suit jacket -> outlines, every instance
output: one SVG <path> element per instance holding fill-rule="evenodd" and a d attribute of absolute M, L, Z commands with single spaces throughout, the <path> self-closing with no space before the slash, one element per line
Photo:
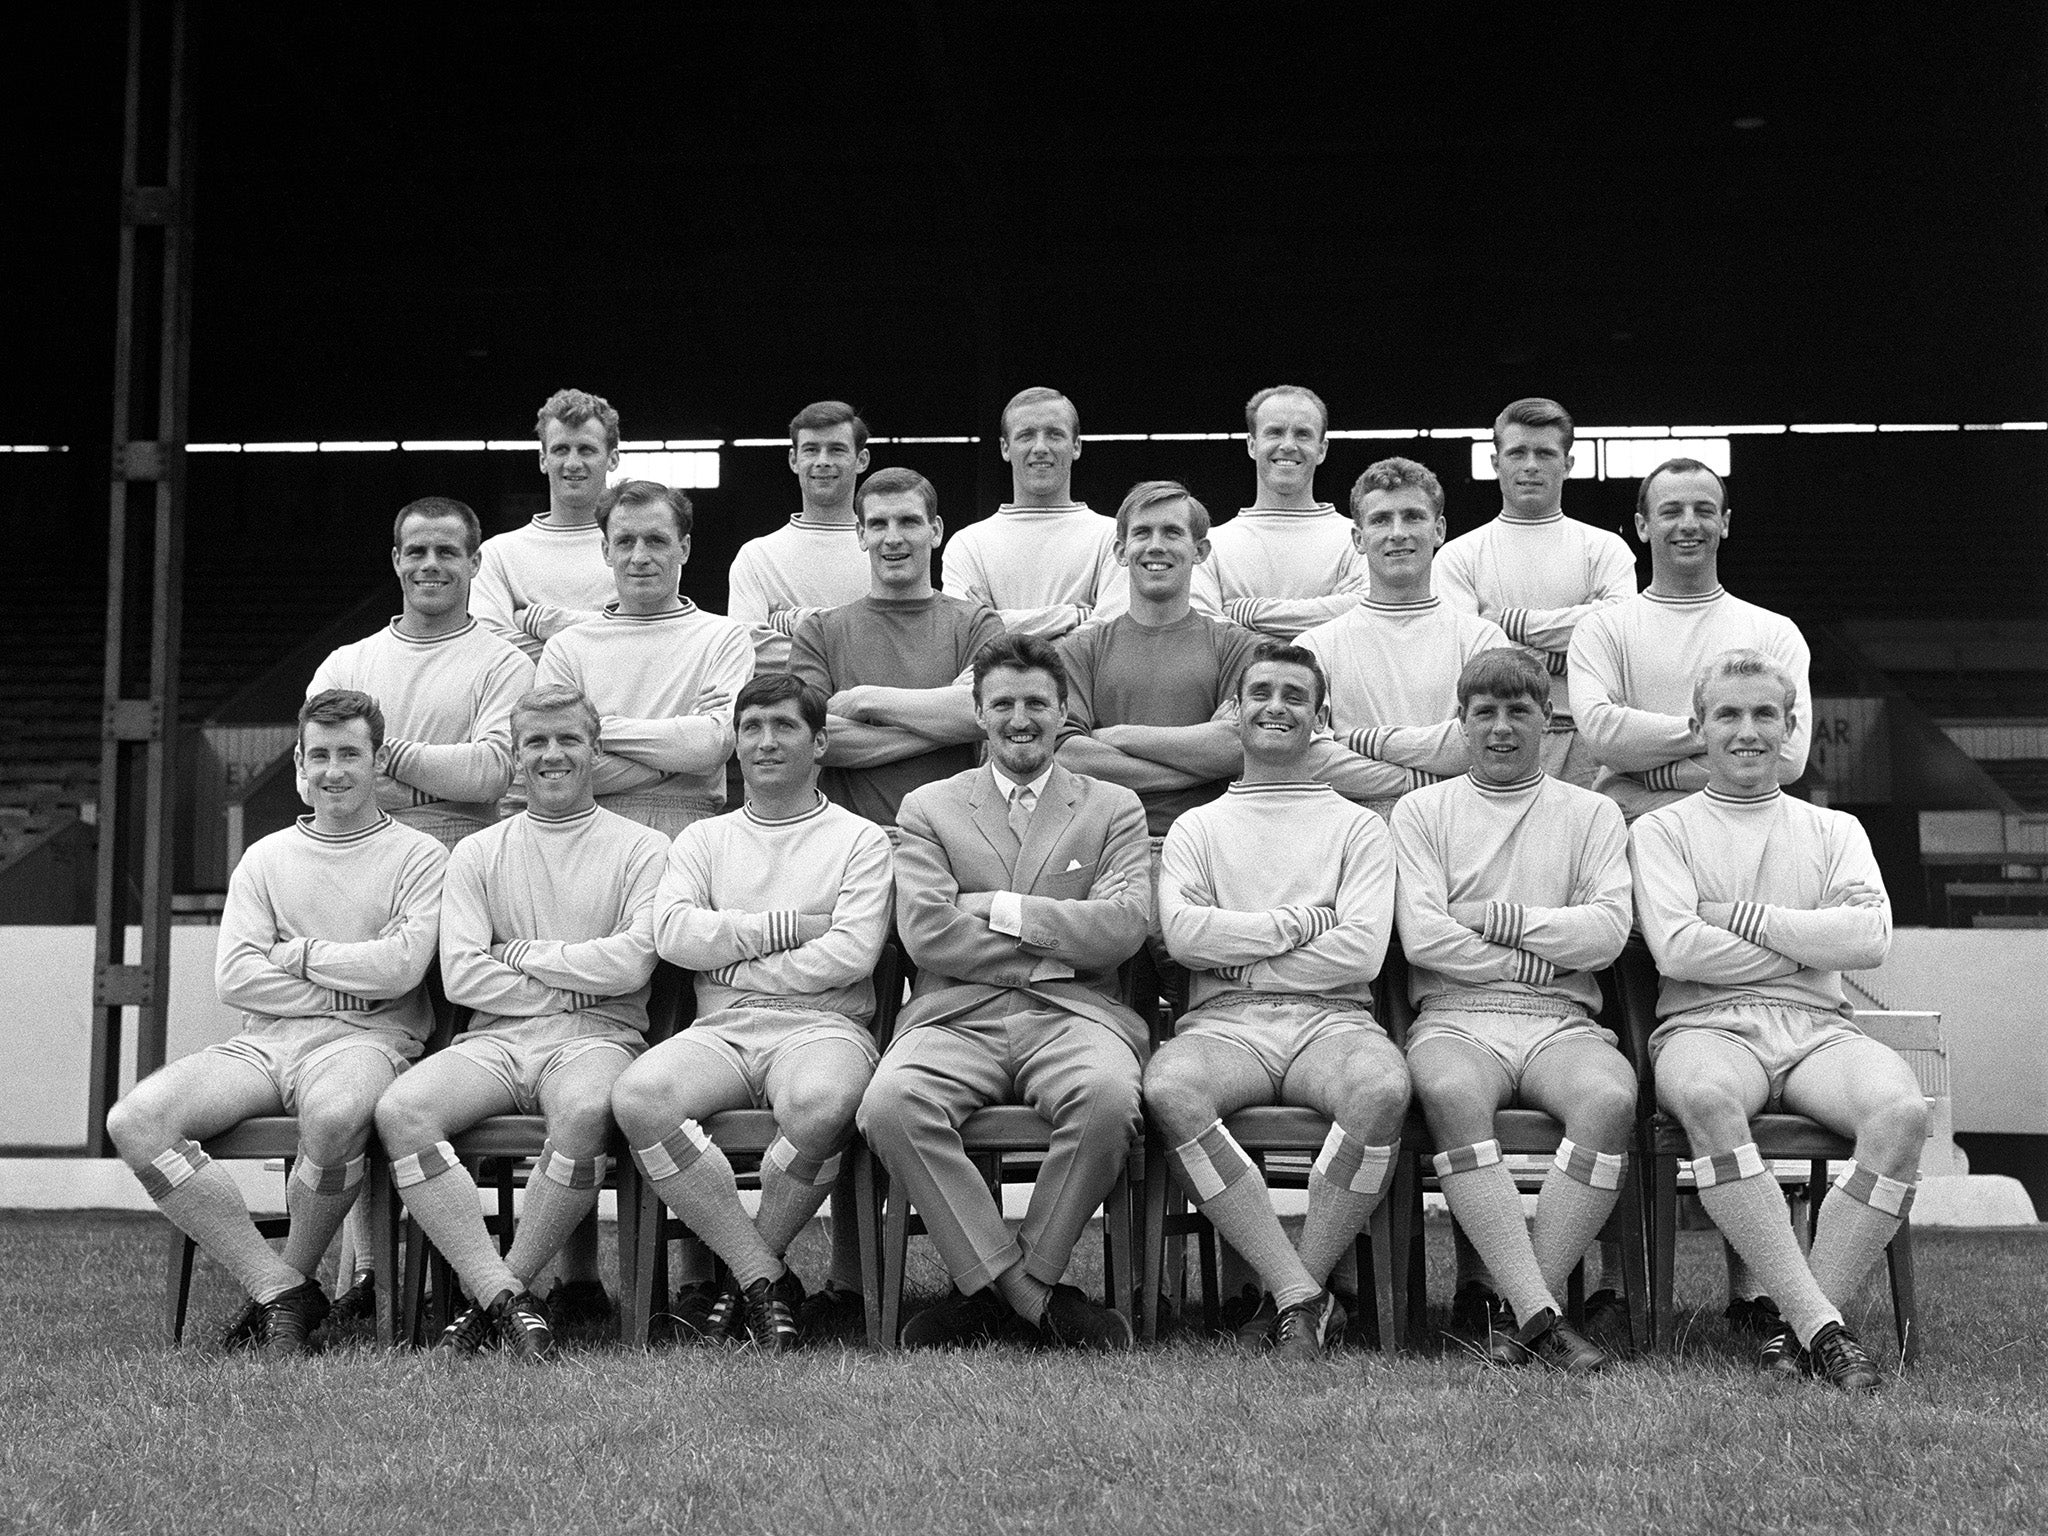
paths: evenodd
<path fill-rule="evenodd" d="M 1010 989 L 1099 1023 L 1123 1037 L 1142 1061 L 1148 1046 L 1148 1030 L 1137 1012 L 1117 1002 L 1118 967 L 1144 943 L 1151 913 L 1150 846 L 1142 803 L 1129 788 L 1078 775 L 1055 763 L 1022 846 L 1008 824 L 1006 800 L 988 765 L 919 787 L 903 798 L 899 812 L 900 844 L 896 852 L 896 909 L 899 934 L 918 971 L 911 1000 L 899 1015 L 898 1030 L 969 1016 Z M 961 892 L 1006 891 L 1022 896 L 1022 935 L 1012 937 L 956 906 Z M 1119 874 L 1126 884 L 1114 897 L 1098 898 L 1093 892 Z"/>

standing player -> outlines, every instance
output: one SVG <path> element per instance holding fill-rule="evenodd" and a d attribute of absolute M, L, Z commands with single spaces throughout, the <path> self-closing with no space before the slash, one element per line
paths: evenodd
<path fill-rule="evenodd" d="M 1146 1070 L 1144 1101 L 1171 1150 L 1171 1164 L 1204 1216 L 1257 1270 L 1277 1308 L 1273 1347 L 1283 1359 L 1312 1359 L 1341 1341 L 1348 1319 L 1326 1282 L 1389 1187 L 1410 1086 L 1400 1053 L 1371 1015 L 1371 991 L 1391 933 L 1395 878 L 1392 848 L 1380 819 L 1308 778 L 1307 761 L 1323 699 L 1323 679 L 1312 655 L 1295 646 L 1267 644 L 1257 653 L 1240 680 L 1238 730 L 1245 770 L 1222 798 L 1182 814 L 1166 841 L 1159 891 L 1167 948 L 1192 973 L 1190 1007 Z M 1307 1213 L 1298 1249 L 1289 1242 L 1272 1208 L 1262 1171 L 1224 1129 L 1223 1118 L 1251 1105 L 1306 1105 L 1334 1122 L 1309 1179 Z"/>
<path fill-rule="evenodd" d="M 1353 539 L 1368 569 L 1369 593 L 1340 617 L 1305 632 L 1299 642 L 1326 670 L 1331 723 L 1355 753 L 1424 774 L 1448 777 L 1469 767 L 1465 738 L 1457 721 L 1456 683 L 1463 666 L 1476 653 L 1509 643 L 1497 625 L 1446 605 L 1432 590 L 1432 564 L 1445 535 L 1443 490 L 1437 476 L 1417 462 L 1396 456 L 1371 465 L 1352 487 Z M 1382 812 L 1392 798 L 1371 802 Z"/>
<path fill-rule="evenodd" d="M 945 556 L 943 590 L 952 597 L 992 607 L 1006 630 L 1055 638 L 1095 615 L 1112 617 L 1126 605 L 1126 584 L 1113 556 L 1113 522 L 1071 498 L 1072 463 L 1081 451 L 1076 407 L 1065 396 L 1050 388 L 1033 387 L 1016 394 L 1001 415 L 1001 454 L 1013 473 L 1013 500 L 1000 506 L 993 517 L 961 530 Z"/>
<path fill-rule="evenodd" d="M 1880 1375 L 1840 1312 L 1907 1215 L 1927 1130 L 1926 1102 L 1904 1061 L 1854 1027 L 1839 973 L 1881 965 L 1890 944 L 1891 910 L 1866 834 L 1854 817 L 1784 796 L 1777 785 L 1802 700 L 1797 678 L 1775 657 L 1759 650 L 1734 650 L 1710 658 L 1695 683 L 1691 724 L 1705 746 L 1707 788 L 1642 816 L 1634 826 L 1632 855 L 1641 925 L 1663 979 L 1651 1047 L 1659 1102 L 1687 1131 L 1701 1205 L 1772 1295 L 1783 1322 L 1764 1340 L 1763 1366 L 1787 1374 L 1805 1369 L 1847 1392 L 1875 1391 Z M 1823 1203 L 1810 1256 L 1801 1254 L 1780 1188 L 1752 1139 L 1750 1118 L 1780 1105 L 1855 1140 L 1855 1155 Z"/>
<path fill-rule="evenodd" d="M 867 558 L 871 580 L 867 597 L 804 619 L 793 640 L 790 671 L 830 699 L 825 791 L 835 802 L 885 827 L 894 827 L 899 803 L 910 789 L 972 768 L 981 731 L 965 676 L 976 653 L 1002 633 L 1001 623 L 985 605 L 932 590 L 931 557 L 944 535 L 935 489 L 922 475 L 893 467 L 872 475 L 858 491 L 858 545 Z"/>
<path fill-rule="evenodd" d="M 1707 660 L 1732 648 L 1757 648 L 1774 658 L 1793 679 L 1798 700 L 1781 743 L 1776 782 L 1787 785 L 1803 774 L 1809 749 L 1809 650 L 1793 621 L 1727 594 L 1718 578 L 1718 549 L 1730 528 L 1725 486 L 1712 468 L 1682 457 L 1658 465 L 1639 487 L 1635 530 L 1650 548 L 1653 581 L 1645 592 L 1581 619 L 1570 646 L 1574 707 L 1580 735 L 1601 768 L 1593 787 L 1616 798 L 1628 820 L 1703 788 L 1710 778 L 1701 740 L 1689 720 L 1695 679 Z"/>
<path fill-rule="evenodd" d="M 725 807 L 725 764 L 733 748 L 730 704 L 753 670 L 753 648 L 744 626 L 699 608 L 678 591 L 681 570 L 689 557 L 692 509 L 687 493 L 638 479 L 609 490 L 598 507 L 598 528 L 617 594 L 595 621 L 561 631 L 548 643 L 536 675 L 538 686 L 565 686 L 582 693 L 600 713 L 603 750 L 593 782 L 599 805 L 672 837 L 684 827 Z"/>
<path fill-rule="evenodd" d="M 1450 541 L 1435 558 L 1435 589 L 1450 605 L 1495 621 L 1511 639 L 1540 652 L 1557 683 L 1544 750 L 1544 771 L 1589 788 L 1597 767 L 1576 738 L 1566 655 L 1574 628 L 1590 611 L 1631 598 L 1637 590 L 1634 557 L 1619 536 L 1565 516 L 1560 502 L 1572 465 L 1573 421 L 1558 402 L 1533 396 L 1510 403 L 1495 420 L 1492 462 L 1502 493 L 1502 510 L 1495 519 Z"/>
<path fill-rule="evenodd" d="M 461 501 L 432 496 L 407 503 L 394 521 L 392 561 L 400 583 L 403 610 L 384 630 L 330 653 L 313 675 L 308 696 L 334 688 L 356 689 L 378 699 L 388 730 L 377 787 L 379 805 L 398 820 L 431 834 L 451 848 L 464 836 L 494 822 L 512 776 L 510 713 L 513 701 L 532 686 L 533 667 L 523 654 L 468 613 L 471 584 L 479 568 L 480 525 L 473 511 Z"/>
<path fill-rule="evenodd" d="M 904 1327 L 903 1343 L 922 1347 L 987 1339 L 1020 1318 L 1051 1345 L 1129 1348 L 1133 1338 L 1127 1319 L 1061 1282 L 1081 1230 L 1115 1183 L 1139 1124 L 1139 1069 L 1148 1038 L 1143 1020 L 1116 1000 L 1118 966 L 1143 943 L 1149 915 L 1143 807 L 1129 789 L 1069 773 L 1052 760 L 1066 695 L 1058 652 L 1038 637 L 1009 634 L 975 658 L 973 690 L 989 750 L 989 765 L 913 790 L 902 802 L 896 870 L 898 928 L 919 975 L 858 1115 L 859 1130 L 922 1215 L 957 1289 Z M 999 1205 L 964 1148 L 958 1127 L 976 1108 L 1006 1102 L 1026 1102 L 1054 1126 L 1020 1234 L 1012 1236 Z"/>
<path fill-rule="evenodd" d="M 477 618 L 537 661 L 545 642 L 564 627 L 596 617 L 612 596 L 612 583 L 594 521 L 608 475 L 618 468 L 619 415 L 603 397 L 565 388 L 552 395 L 538 413 L 539 466 L 548 481 L 549 509 L 522 528 L 485 540 L 472 600 Z"/>
<path fill-rule="evenodd" d="M 847 403 L 824 400 L 805 407 L 790 423 L 789 465 L 800 485 L 801 507 L 782 528 L 744 544 L 730 565 L 729 617 L 750 626 L 756 649 L 757 673 L 787 671 L 791 637 L 797 625 L 813 611 L 855 601 L 869 592 L 867 572 L 858 558 L 854 536 L 856 483 L 868 467 L 867 426 Z"/>
<path fill-rule="evenodd" d="M 1515 1333 L 1476 1340 L 1496 1360 L 1514 1365 L 1533 1358 L 1574 1373 L 1602 1369 L 1610 1357 L 1561 1320 L 1563 1287 L 1620 1196 L 1637 1095 L 1635 1076 L 1610 1033 L 1591 1022 L 1601 1003 L 1595 971 L 1612 963 L 1626 942 L 1632 916 L 1626 829 L 1612 801 L 1544 774 L 1541 761 L 1552 686 L 1546 665 L 1527 650 L 1500 648 L 1475 655 L 1458 678 L 1459 721 L 1474 764 L 1468 775 L 1419 789 L 1395 805 L 1390 821 L 1399 867 L 1398 927 L 1419 1017 L 1408 1038 L 1408 1063 L 1436 1146 L 1435 1166 L 1453 1214 L 1514 1310 Z M 1524 1223 L 1522 1200 L 1493 1133 L 1495 1111 L 1516 1104 L 1544 1110 L 1567 1129 L 1539 1196 L 1533 1238 Z"/>
<path fill-rule="evenodd" d="M 1259 390 L 1246 405 L 1247 449 L 1256 469 L 1255 503 L 1212 532 L 1210 558 L 1195 577 L 1194 602 L 1199 611 L 1286 639 L 1347 611 L 1365 585 L 1349 524 L 1332 504 L 1315 499 L 1314 473 L 1327 455 L 1328 411 L 1318 394 L 1299 385 L 1281 385 Z"/>
<path fill-rule="evenodd" d="M 612 1084 L 644 1046 L 650 979 L 656 962 L 651 911 L 668 845 L 660 833 L 598 807 L 591 792 L 600 742 L 597 710 L 572 688 L 542 685 L 517 701 L 512 726 L 528 795 L 527 810 L 465 839 L 450 858 L 442 906 L 441 964 L 449 1002 L 474 1010 L 469 1028 L 390 1089 L 376 1107 L 378 1133 L 406 1208 L 456 1271 L 472 1300 L 435 1347 L 466 1354 L 496 1341 L 528 1359 L 552 1356 L 555 1341 L 548 1308 L 529 1286 L 596 1204 L 606 1168 Z M 548 1138 L 534 1168 L 514 1243 L 502 1257 L 481 1216 L 477 1187 L 447 1139 L 488 1117 L 510 1113 L 544 1115 Z"/>
<path fill-rule="evenodd" d="M 330 689 L 300 708 L 295 759 L 314 800 L 312 814 L 252 845 L 234 871 L 221 923 L 216 978 L 220 999 L 242 1013 L 242 1032 L 152 1073 L 108 1113 L 107 1129 L 120 1154 L 164 1214 L 237 1279 L 251 1300 L 224 1342 L 278 1356 L 304 1352 L 330 1307 L 313 1274 L 361 1189 L 373 1112 L 380 1096 L 430 1035 L 433 1021 L 422 983 L 434 952 L 446 853 L 432 837 L 392 820 L 376 805 L 384 723 L 375 702 L 361 692 Z M 291 1227 L 281 1256 L 261 1238 L 231 1177 L 208 1159 L 197 1143 L 257 1115 L 297 1115 L 301 1137 L 285 1196 Z"/>
<path fill-rule="evenodd" d="M 891 849 L 881 828 L 827 801 L 816 785 L 826 741 L 824 695 L 789 674 L 767 674 L 742 687 L 734 710 L 747 801 L 739 813 L 693 824 L 674 842 L 656 902 L 655 939 L 660 955 L 697 974 L 697 1017 L 688 1029 L 654 1048 L 619 1078 L 612 1106 L 637 1160 L 669 1206 L 731 1266 L 739 1305 L 727 1308 L 755 1347 L 773 1353 L 796 1343 L 804 1287 L 783 1260 L 786 1248 L 832 1189 L 877 1053 L 870 1029 L 876 1004 L 871 977 L 887 933 L 891 893 Z M 741 1208 L 731 1164 L 703 1132 L 702 1123 L 723 1110 L 773 1109 L 779 1134 L 762 1161 L 760 1212 L 752 1219 Z"/>

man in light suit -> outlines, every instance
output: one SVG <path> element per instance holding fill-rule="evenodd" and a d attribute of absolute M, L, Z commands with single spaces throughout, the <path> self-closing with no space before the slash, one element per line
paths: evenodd
<path fill-rule="evenodd" d="M 1129 1321 L 1060 1282 L 1079 1232 L 1113 1186 L 1139 1124 L 1139 1085 L 1148 1036 L 1140 1016 L 1115 1000 L 1118 966 L 1143 944 L 1150 919 L 1149 843 L 1143 806 L 1128 788 L 1072 774 L 1052 761 L 1068 691 L 1058 651 L 1034 636 L 1010 634 L 985 646 L 973 663 L 973 696 L 988 746 L 989 764 L 912 790 L 899 807 L 896 908 L 899 933 L 919 976 L 861 1107 L 858 1128 L 921 1215 L 956 1285 L 951 1295 L 910 1320 L 902 1340 L 913 1348 L 987 1341 L 1028 1325 L 1045 1342 L 1070 1347 L 1129 1348 Z M 1022 1228 L 1015 1238 L 962 1144 L 958 1126 L 979 1107 L 1010 1102 L 1029 1104 L 1055 1128 Z"/>

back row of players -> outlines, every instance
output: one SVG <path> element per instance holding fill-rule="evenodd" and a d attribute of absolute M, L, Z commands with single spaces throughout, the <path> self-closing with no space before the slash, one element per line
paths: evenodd
<path fill-rule="evenodd" d="M 329 1303 L 311 1275 L 359 1188 L 372 1112 L 403 1198 L 475 1298 L 442 1343 L 552 1349 L 538 1278 L 594 1207 L 612 1114 L 666 1201 L 731 1269 L 733 1286 L 687 1279 L 678 1309 L 695 1330 L 777 1348 L 858 1303 L 859 1255 L 837 1207 L 832 1283 L 807 1301 L 781 1250 L 825 1200 L 856 1122 L 926 1219 L 957 1288 L 905 1328 L 906 1343 L 958 1342 L 1028 1326 L 1055 1343 L 1128 1344 L 1124 1321 L 1060 1283 L 1076 1235 L 1113 1180 L 1144 1098 L 1190 1194 L 1265 1283 L 1264 1331 L 1284 1355 L 1315 1355 L 1343 1335 L 1342 1256 L 1386 1188 L 1413 1075 L 1447 1198 L 1506 1303 L 1492 1353 L 1586 1371 L 1608 1357 L 1561 1319 L 1556 1295 L 1614 1205 L 1625 1165 L 1635 1078 L 1591 1014 L 1635 914 L 1661 967 L 1658 1093 L 1691 1132 L 1702 1199 L 1747 1265 L 1737 1293 L 1771 1367 L 1869 1389 L 1878 1376 L 1839 1313 L 1910 1202 L 1925 1109 L 1904 1064 L 1850 1025 L 1838 973 L 1882 958 L 1890 911 L 1859 825 L 1778 793 L 1806 764 L 1807 652 L 1794 624 L 1721 590 L 1726 487 L 1706 465 L 1674 459 L 1643 481 L 1636 520 L 1654 575 L 1642 594 L 1625 543 L 1562 515 L 1573 425 L 1554 401 L 1518 400 L 1494 426 L 1502 515 L 1446 546 L 1442 486 L 1425 466 L 1391 457 L 1358 478 L 1347 517 L 1313 495 L 1328 419 L 1312 391 L 1281 385 L 1247 404 L 1258 500 L 1222 527 L 1175 481 L 1137 485 L 1112 520 L 1070 500 L 1078 413 L 1050 389 L 1018 394 L 1001 424 L 1016 498 L 947 546 L 945 593 L 930 578 L 944 528 L 931 484 L 904 468 L 868 476 L 864 426 L 836 401 L 808 407 L 790 429 L 804 510 L 734 561 L 730 619 L 679 595 L 692 529 L 688 497 L 645 480 L 613 486 L 619 421 L 604 400 L 564 390 L 538 419 L 550 512 L 486 543 L 468 507 L 436 497 L 408 504 L 393 529 L 404 613 L 316 673 L 297 748 L 312 816 L 251 848 L 233 882 L 221 940 L 220 991 L 249 1029 L 139 1085 L 108 1126 L 153 1197 L 240 1279 L 252 1298 L 233 1338 L 290 1353 L 320 1326 Z M 1766 1103 L 1784 1103 L 1857 1137 L 1857 1157 L 1826 1201 L 1810 1266 L 1747 1129 Z M 193 1138 L 280 1109 L 302 1118 L 286 1251 L 273 1255 Z M 513 1249 L 500 1260 L 448 1137 L 504 1111 L 546 1114 L 550 1131 Z M 1296 1247 L 1222 1117 L 1272 1101 L 1311 1105 L 1333 1119 Z M 1011 1237 L 956 1132 L 973 1107 L 1013 1099 L 1039 1107 L 1056 1129 L 1022 1232 Z M 1514 1101 L 1550 1110 L 1568 1129 L 1529 1233 L 1490 1123 Z M 1161 962 L 1188 968 L 1188 1013 L 1147 1067 L 1143 1023 L 1116 999 L 1116 969 L 1149 934 Z M 781 1130 L 751 1219 L 702 1120 L 748 1104 L 774 1107 Z M 918 980 L 877 1070 L 871 972 L 894 891 L 895 921 Z M 1397 920 L 1420 1013 L 1405 1063 L 1369 1012 L 1369 992 Z M 698 973 L 698 1021 L 641 1057 L 655 953 Z M 447 994 L 476 1017 L 452 1047 L 403 1073 L 429 1031 L 418 987 L 437 936 Z M 748 804 L 720 817 L 735 743 Z"/>

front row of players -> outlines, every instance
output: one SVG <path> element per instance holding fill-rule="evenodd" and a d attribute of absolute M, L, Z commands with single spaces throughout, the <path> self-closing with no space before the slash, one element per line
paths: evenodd
<path fill-rule="evenodd" d="M 234 1274 L 252 1299 L 230 1340 L 282 1355 L 304 1348 L 329 1306 L 312 1273 L 361 1186 L 372 1119 L 402 1198 L 474 1299 L 440 1344 L 551 1354 L 553 1327 L 530 1284 L 595 1205 L 612 1119 L 666 1203 L 723 1258 L 734 1280 L 711 1326 L 773 1351 L 795 1343 L 802 1291 L 783 1250 L 824 1202 L 856 1127 L 924 1217 L 955 1289 L 905 1327 L 906 1344 L 962 1343 L 1027 1331 L 1055 1345 L 1128 1347 L 1129 1324 L 1062 1282 L 1075 1243 L 1149 1113 L 1190 1198 L 1261 1275 L 1279 1356 L 1312 1358 L 1341 1340 L 1347 1312 L 1331 1276 L 1389 1186 L 1411 1090 L 1427 1121 L 1443 1191 L 1515 1313 L 1492 1358 L 1591 1372 L 1609 1357 L 1561 1319 L 1561 1287 L 1619 1199 L 1634 1109 L 1635 1077 L 1595 1014 L 1595 971 L 1617 959 L 1635 914 L 1663 977 L 1652 1051 L 1659 1101 L 1688 1131 L 1702 1204 L 1776 1301 L 1764 1365 L 1869 1391 L 1879 1376 L 1840 1312 L 1905 1216 L 1926 1127 L 1924 1101 L 1903 1062 L 1850 1024 L 1839 972 L 1878 963 L 1889 940 L 1889 906 L 1856 821 L 1780 794 L 1775 764 L 1795 715 L 1792 678 L 1762 652 L 1728 651 L 1701 670 L 1692 698 L 1708 787 L 1625 828 L 1614 802 L 1541 772 L 1550 674 L 1530 652 L 1496 647 L 1464 665 L 1456 695 L 1471 771 L 1401 798 L 1387 824 L 1308 775 L 1327 687 L 1311 652 L 1268 642 L 1241 674 L 1234 703 L 1243 774 L 1220 799 L 1184 811 L 1165 840 L 1156 898 L 1165 948 L 1191 974 L 1188 1011 L 1148 1064 L 1145 1025 L 1117 996 L 1117 968 L 1145 942 L 1154 902 L 1144 807 L 1130 788 L 1070 772 L 1053 759 L 1068 693 L 1059 652 L 1015 634 L 981 649 L 971 679 L 988 762 L 905 795 L 893 865 L 887 834 L 818 794 L 827 700 L 795 675 L 763 675 L 740 689 L 733 714 L 747 804 L 667 839 L 594 803 L 598 715 L 574 688 L 542 686 L 519 699 L 512 726 L 528 807 L 445 851 L 376 806 L 383 719 L 367 695 L 335 689 L 306 704 L 297 751 L 314 812 L 252 848 L 236 872 L 222 925 L 219 991 L 248 1017 L 245 1032 L 152 1075 L 109 1114 L 114 1142 L 164 1212 Z M 1855 1139 L 1855 1157 L 1826 1199 L 1811 1256 L 1802 1254 L 1749 1119 L 1779 1104 Z M 501 1259 L 449 1139 L 487 1115 L 539 1112 L 548 1127 L 515 1241 Z M 274 1254 L 198 1142 L 256 1114 L 300 1116 L 285 1249 Z M 1225 1128 L 1239 1108 L 1302 1104 L 1330 1118 L 1298 1243 L 1284 1235 L 1256 1166 Z M 1028 1103 L 1054 1126 L 1048 1155 L 1015 1235 L 962 1147 L 959 1125 L 983 1104 Z M 1565 1125 L 1531 1228 L 1492 1131 L 1495 1110 L 1519 1103 Z M 742 1106 L 771 1108 L 779 1126 L 752 1217 L 704 1121 Z M 646 1051 L 648 986 L 658 955 L 697 974 L 698 1019 Z M 887 1054 L 876 1057 L 872 976 L 890 924 L 917 975 Z M 1371 1012 L 1370 988 L 1398 928 L 1418 1012 L 1403 1055 Z M 437 926 L 446 994 L 473 1015 L 453 1044 L 411 1067 L 431 1029 L 422 988 Z"/>

